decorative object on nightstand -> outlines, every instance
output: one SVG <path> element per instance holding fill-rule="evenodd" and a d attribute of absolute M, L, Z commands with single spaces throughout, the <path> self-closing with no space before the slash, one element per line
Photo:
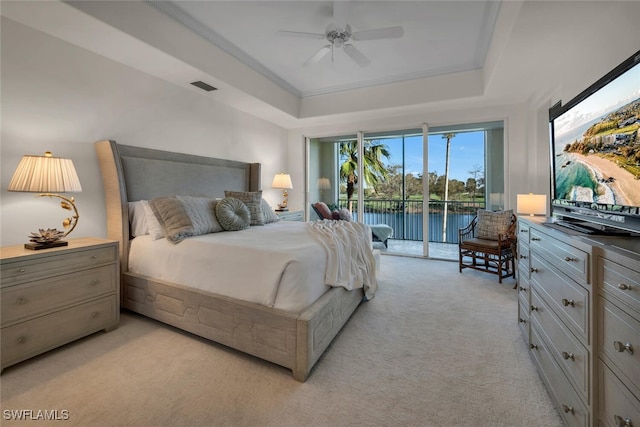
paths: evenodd
<path fill-rule="evenodd" d="M 288 211 L 287 205 L 288 203 L 288 194 L 287 190 L 293 188 L 291 179 L 289 174 L 281 173 L 277 173 L 274 177 L 272 184 L 272 188 L 282 189 L 283 195 L 283 202 L 280 204 L 278 204 L 278 209 L 276 209 L 276 212 Z"/>
<path fill-rule="evenodd" d="M 101 330 L 109 331 L 116 328 L 119 321 L 120 282 L 118 242 L 94 238 L 70 239 L 69 245 L 45 251 L 26 250 L 22 245 L 0 248 L 0 328 L 0 370 L 54 348 Z"/>
<path fill-rule="evenodd" d="M 531 216 L 542 215 L 546 215 L 547 209 L 547 196 L 544 194 L 536 194 L 530 193 L 528 194 L 517 194 L 517 201 L 516 212 L 519 214 L 525 214 Z"/>
<path fill-rule="evenodd" d="M 81 192 L 82 188 L 72 161 L 73 160 L 53 157 L 51 152 L 45 152 L 44 156 L 25 155 L 20 162 L 8 186 L 8 191 L 25 192 L 38 192 L 40 197 L 48 196 L 62 199 L 61 208 L 74 212 L 70 217 L 63 220 L 63 227 L 68 231 L 64 232 L 56 229 L 41 229 L 37 232 L 32 232 L 29 237 L 31 242 L 24 245 L 28 249 L 36 250 L 68 245 L 68 241 L 60 240 L 72 232 L 77 224 L 79 217 L 74 198 L 69 198 L 53 193 Z"/>
<path fill-rule="evenodd" d="M 304 222 L 304 212 L 303 210 L 293 211 L 277 211 L 276 209 L 276 214 L 278 217 L 280 221 L 293 221 Z"/>

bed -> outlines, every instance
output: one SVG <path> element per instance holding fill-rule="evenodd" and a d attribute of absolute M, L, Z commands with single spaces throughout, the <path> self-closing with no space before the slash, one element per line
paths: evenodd
<path fill-rule="evenodd" d="M 220 293 L 205 286 L 199 287 L 188 286 L 166 277 L 158 278 L 154 272 L 141 270 L 136 266 L 137 260 L 129 267 L 131 249 L 138 250 L 132 243 L 145 244 L 143 239 L 133 239 L 129 219 L 129 208 L 132 202 L 150 200 L 169 195 L 189 195 L 221 198 L 227 190 L 254 192 L 260 189 L 260 164 L 226 160 L 117 144 L 114 140 L 95 143 L 105 191 L 108 237 L 119 241 L 121 269 L 121 303 L 122 307 L 240 351 L 291 369 L 294 379 L 303 382 L 334 338 L 367 295 L 366 288 L 326 287 L 322 292 L 312 291 L 306 302 L 265 304 L 260 298 L 251 299 Z M 188 238 L 185 246 L 203 244 L 207 236 Z M 324 263 L 340 263 L 329 255 Z M 290 224 L 290 227 L 304 227 L 307 223 Z M 227 232 L 218 234 L 239 239 Z M 209 280 L 194 277 L 204 283 Z M 215 274 L 211 274 L 211 281 L 215 281 Z M 285 226 L 285 224 L 270 224 L 274 226 Z M 172 245 L 165 243 L 167 249 Z"/>

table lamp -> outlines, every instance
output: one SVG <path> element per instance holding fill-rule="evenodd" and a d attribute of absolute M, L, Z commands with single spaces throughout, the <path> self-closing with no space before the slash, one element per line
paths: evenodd
<path fill-rule="evenodd" d="M 289 174 L 281 173 L 277 173 L 274 177 L 272 184 L 272 188 L 282 189 L 284 201 L 280 204 L 278 204 L 279 209 L 276 209 L 276 211 L 288 211 L 287 205 L 288 203 L 288 194 L 287 190 L 293 188 L 291 179 Z"/>
<path fill-rule="evenodd" d="M 37 232 L 32 232 L 29 237 L 31 243 L 26 243 L 25 248 L 35 250 L 69 245 L 67 241 L 61 240 L 73 231 L 77 224 L 79 217 L 74 198 L 69 198 L 53 193 L 81 192 L 82 189 L 72 160 L 54 157 L 51 152 L 47 152 L 42 156 L 25 155 L 20 162 L 8 186 L 8 191 L 40 193 L 38 197 L 56 197 L 62 199 L 61 208 L 74 212 L 71 217 L 63 219 L 63 226 L 66 232 L 55 229 L 41 229 Z"/>
<path fill-rule="evenodd" d="M 530 193 L 528 194 L 517 194 L 517 203 L 516 209 L 518 214 L 528 214 L 529 216 L 542 215 L 546 215 L 547 209 L 547 196 L 544 194 L 536 194 Z"/>

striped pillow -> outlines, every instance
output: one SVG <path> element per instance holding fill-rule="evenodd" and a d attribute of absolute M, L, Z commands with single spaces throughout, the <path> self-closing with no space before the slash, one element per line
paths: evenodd
<path fill-rule="evenodd" d="M 232 197 L 240 200 L 248 207 L 251 218 L 250 225 L 254 226 L 257 225 L 264 225 L 264 218 L 261 205 L 262 201 L 262 191 L 250 192 L 242 192 L 225 190 L 225 197 Z"/>

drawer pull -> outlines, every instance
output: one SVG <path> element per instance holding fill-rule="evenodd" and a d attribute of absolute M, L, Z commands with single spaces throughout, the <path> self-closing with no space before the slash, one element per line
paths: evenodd
<path fill-rule="evenodd" d="M 520 232 L 523 233 L 528 233 L 528 229 L 520 229 Z"/>
<path fill-rule="evenodd" d="M 534 241 L 541 241 L 541 238 L 537 237 L 531 237 L 531 240 Z"/>
<path fill-rule="evenodd" d="M 18 344 L 22 344 L 26 342 L 26 337 L 22 336 L 18 337 L 16 341 Z"/>
<path fill-rule="evenodd" d="M 21 297 L 17 299 L 16 302 L 19 305 L 24 305 L 26 302 L 27 301 L 23 298 Z"/>
<path fill-rule="evenodd" d="M 24 268 L 20 268 L 18 271 L 18 273 L 24 273 L 26 270 Z"/>
<path fill-rule="evenodd" d="M 535 344 L 530 344 L 530 349 L 538 349 L 538 346 Z"/>
<path fill-rule="evenodd" d="M 631 290 L 631 286 L 630 286 L 622 283 L 618 285 L 618 288 L 621 290 Z"/>
<path fill-rule="evenodd" d="M 614 419 L 616 427 L 633 427 L 632 420 L 627 418 L 626 419 L 618 415 L 614 415 Z"/>
<path fill-rule="evenodd" d="M 91 258 L 92 259 L 97 259 L 97 256 L 96 255 L 92 255 Z"/>
<path fill-rule="evenodd" d="M 526 323 L 527 322 L 526 319 L 524 319 L 520 318 L 519 321 L 521 323 Z"/>
<path fill-rule="evenodd" d="M 562 354 L 563 359 L 568 360 L 575 360 L 575 357 L 573 353 L 568 353 L 563 351 Z"/>
<path fill-rule="evenodd" d="M 562 408 L 565 413 L 568 413 L 575 414 L 575 411 L 573 407 L 568 405 L 562 404 Z"/>
<path fill-rule="evenodd" d="M 631 354 L 633 354 L 633 346 L 628 342 L 625 344 L 619 341 L 614 341 L 614 344 L 613 342 L 614 347 L 618 352 L 622 352 L 627 351 Z"/>
<path fill-rule="evenodd" d="M 537 306 L 535 306 L 531 305 L 530 308 L 531 311 L 537 311 L 539 310 Z"/>
<path fill-rule="evenodd" d="M 99 312 L 92 312 L 91 315 L 92 318 L 97 318 L 99 316 Z"/>
<path fill-rule="evenodd" d="M 525 255 L 521 255 L 523 254 L 519 255 L 519 258 L 521 259 L 525 259 L 528 257 Z"/>
<path fill-rule="evenodd" d="M 530 268 L 531 273 L 535 273 L 538 272 L 538 269 L 533 267 Z"/>
<path fill-rule="evenodd" d="M 577 259 L 576 258 L 568 257 L 568 256 L 563 259 L 568 262 L 577 261 Z"/>
<path fill-rule="evenodd" d="M 567 307 L 568 306 L 574 307 L 575 305 L 575 304 L 574 300 L 569 300 L 565 298 L 563 298 L 562 301 L 563 306 Z"/>
<path fill-rule="evenodd" d="M 99 283 L 97 279 L 95 279 L 91 281 L 90 285 L 93 286 L 97 285 Z"/>
<path fill-rule="evenodd" d="M 520 288 L 519 286 L 519 290 L 524 292 L 525 290 L 526 292 L 527 288 L 521 286 Z"/>

